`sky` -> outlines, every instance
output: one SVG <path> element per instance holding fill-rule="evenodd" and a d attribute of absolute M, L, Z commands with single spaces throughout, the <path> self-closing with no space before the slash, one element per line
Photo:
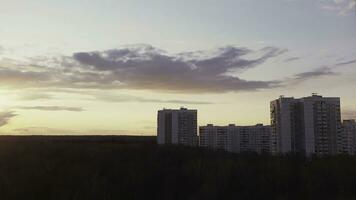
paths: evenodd
<path fill-rule="evenodd" d="M 149 2 L 134 0 L 0 0 L 0 134 L 32 135 L 43 134 L 61 135 L 65 134 L 156 135 L 156 116 L 159 109 L 185 107 L 198 110 L 198 125 L 210 123 L 220 125 L 234 123 L 240 125 L 269 124 L 269 102 L 283 95 L 299 98 L 316 93 L 324 96 L 341 97 L 342 119 L 356 118 L 356 0 L 350 0 L 153 0 Z"/>

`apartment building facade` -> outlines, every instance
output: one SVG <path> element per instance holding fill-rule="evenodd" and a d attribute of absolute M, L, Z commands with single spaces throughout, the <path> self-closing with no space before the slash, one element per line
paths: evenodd
<path fill-rule="evenodd" d="M 206 148 L 218 150 L 222 150 L 230 152 L 239 153 L 247 152 L 266 153 L 270 152 L 270 140 L 271 135 L 270 126 L 265 126 L 260 124 L 253 126 L 237 126 L 233 124 L 226 126 L 215 126 L 211 124 L 206 125 L 208 126 L 201 126 L 199 129 L 200 146 Z"/>
<path fill-rule="evenodd" d="M 273 154 L 297 153 L 309 156 L 313 154 L 320 155 L 333 155 L 346 152 L 345 141 L 342 131 L 341 123 L 340 104 L 340 98 L 336 97 L 324 97 L 314 94 L 311 96 L 298 99 L 291 97 L 281 97 L 275 100 L 270 103 L 271 115 L 271 127 L 272 129 L 271 146 Z"/>
<path fill-rule="evenodd" d="M 167 109 L 159 110 L 157 116 L 157 144 L 172 144 L 181 145 L 196 146 L 198 145 L 197 126 L 197 110 L 192 110 L 185 108 L 178 109 Z"/>
<path fill-rule="evenodd" d="M 353 155 L 355 155 L 356 153 L 356 121 L 354 120 L 344 120 L 343 123 L 343 132 L 346 142 L 346 146 L 348 154 Z"/>

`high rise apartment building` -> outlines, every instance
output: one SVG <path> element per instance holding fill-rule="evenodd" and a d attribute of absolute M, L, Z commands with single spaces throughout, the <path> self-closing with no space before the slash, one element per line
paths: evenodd
<path fill-rule="evenodd" d="M 320 155 L 333 155 L 346 152 L 344 137 L 342 133 L 340 107 L 340 98 L 334 97 L 324 97 L 314 94 L 311 96 L 298 99 L 291 97 L 285 97 L 281 96 L 279 99 L 275 100 L 270 103 L 271 113 L 271 126 L 272 130 L 271 143 L 272 153 L 299 153 L 308 156 L 313 154 Z"/>
<path fill-rule="evenodd" d="M 197 128 L 197 110 L 191 110 L 184 108 L 179 109 L 164 109 L 158 111 L 157 120 L 157 144 L 172 144 L 194 146 L 198 145 Z"/>
<path fill-rule="evenodd" d="M 294 153 L 307 156 L 316 155 L 320 156 L 327 155 L 333 155 L 341 153 L 356 154 L 356 124 L 355 120 L 345 120 L 341 124 L 340 102 L 340 98 L 336 97 L 325 97 L 315 94 L 311 96 L 300 98 L 286 97 L 282 96 L 275 100 L 270 102 L 270 108 L 271 126 L 266 126 L 259 124 L 252 126 L 237 126 L 233 124 L 226 126 L 215 126 L 211 124 L 199 127 L 199 138 L 197 134 L 197 110 L 192 110 L 184 108 L 178 109 L 164 109 L 158 111 L 157 120 L 157 140 L 158 144 L 173 144 L 195 146 L 199 144 L 202 147 L 238 153 L 245 152 L 256 152 L 258 153 L 269 152 L 275 155 L 279 154 Z"/>

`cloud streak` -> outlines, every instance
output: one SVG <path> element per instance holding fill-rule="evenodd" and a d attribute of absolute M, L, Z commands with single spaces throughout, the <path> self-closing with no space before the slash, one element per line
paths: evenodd
<path fill-rule="evenodd" d="M 287 62 L 285 63 L 295 61 L 301 59 L 298 57 L 291 57 L 284 60 L 284 62 Z"/>
<path fill-rule="evenodd" d="M 80 112 L 84 111 L 84 109 L 80 107 L 74 107 L 58 106 L 20 106 L 15 108 L 26 110 L 32 110 L 49 111 L 65 111 L 76 112 Z"/>
<path fill-rule="evenodd" d="M 356 59 L 352 60 L 347 61 L 334 64 L 334 66 L 343 66 L 347 65 L 356 64 Z"/>
<path fill-rule="evenodd" d="M 17 97 L 18 100 L 28 101 L 39 100 L 45 100 L 52 99 L 53 97 L 52 95 L 45 93 L 32 92 L 28 93 L 18 94 Z"/>
<path fill-rule="evenodd" d="M 356 11 L 356 0 L 319 0 L 319 2 L 321 6 L 322 9 L 336 12 L 340 15 L 342 16 L 347 15 L 351 13 Z"/>
<path fill-rule="evenodd" d="M 100 95 L 95 95 L 95 98 L 98 100 L 109 102 L 117 103 L 128 102 L 150 103 L 158 103 L 171 104 L 175 104 L 190 105 L 188 104 L 195 105 L 205 105 L 214 104 L 211 102 L 203 101 L 199 101 L 179 100 L 166 100 L 147 98 L 137 96 L 123 95 L 116 95 L 98 94 Z"/>
<path fill-rule="evenodd" d="M 314 78 L 325 76 L 328 76 L 337 75 L 338 73 L 331 71 L 333 70 L 329 67 L 321 67 L 314 70 L 307 72 L 300 73 L 295 75 L 294 76 L 292 79 L 294 81 L 303 81 L 308 80 Z"/>
<path fill-rule="evenodd" d="M 13 129 L 10 134 L 17 135 L 51 135 L 55 136 L 56 135 L 79 135 L 83 136 L 84 135 L 135 135 L 135 134 L 128 130 L 106 130 L 102 129 L 92 130 L 80 130 L 62 129 L 46 127 L 25 127 L 23 128 Z"/>

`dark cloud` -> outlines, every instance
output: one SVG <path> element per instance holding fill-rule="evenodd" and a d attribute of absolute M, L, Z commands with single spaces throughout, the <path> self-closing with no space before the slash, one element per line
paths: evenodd
<path fill-rule="evenodd" d="M 23 86 L 27 87 L 32 86 L 36 86 L 41 84 L 46 83 L 51 80 L 51 76 L 52 76 L 50 72 L 42 72 L 26 71 L 11 69 L 1 68 L 1 65 L 0 67 L 0 82 L 4 85 L 18 86 L 22 87 Z"/>
<path fill-rule="evenodd" d="M 0 112 L 0 127 L 7 125 L 9 123 L 10 119 L 16 116 L 17 116 L 14 112 L 10 111 L 6 111 L 4 112 Z"/>
<path fill-rule="evenodd" d="M 356 59 L 352 60 L 347 61 L 334 64 L 334 66 L 342 66 L 346 65 L 355 64 L 356 63 Z"/>
<path fill-rule="evenodd" d="M 19 107 L 16 108 L 20 109 L 29 110 L 34 110 L 51 111 L 67 111 L 76 112 L 80 112 L 84 111 L 84 109 L 79 107 L 74 107 L 58 106 L 23 106 Z"/>
<path fill-rule="evenodd" d="M 231 75 L 226 74 L 235 70 L 243 70 L 257 66 L 272 58 L 284 53 L 287 50 L 271 47 L 267 47 L 257 52 L 261 55 L 253 59 L 245 59 L 244 56 L 251 54 L 252 51 L 245 48 L 239 48 L 230 46 L 211 51 L 184 52 L 176 55 L 170 55 L 161 50 L 146 45 L 120 49 L 116 49 L 100 52 L 86 52 L 76 53 L 72 56 L 82 67 L 102 72 L 106 72 L 105 79 L 115 82 L 117 88 L 138 89 L 155 90 L 175 92 L 223 92 L 234 91 L 255 90 L 275 87 L 279 83 L 275 81 L 256 81 L 244 80 Z"/>
<path fill-rule="evenodd" d="M 287 84 L 293 83 L 300 82 L 316 78 L 326 76 L 332 76 L 339 75 L 340 73 L 333 71 L 333 68 L 341 66 L 348 65 L 356 63 L 356 60 L 349 60 L 351 61 L 347 61 L 338 63 L 328 66 L 320 67 L 316 69 L 310 71 L 297 74 L 292 77 L 288 79 Z"/>
<path fill-rule="evenodd" d="M 269 81 L 251 80 L 246 80 L 239 77 L 240 72 L 263 65 L 267 61 L 286 52 L 287 50 L 274 47 L 266 47 L 256 51 L 241 47 L 229 46 L 208 51 L 202 51 L 184 52 L 176 54 L 171 54 L 148 45 L 137 45 L 103 51 L 85 52 L 76 53 L 72 56 L 52 58 L 41 57 L 33 58 L 28 65 L 15 63 L 10 67 L 0 61 L 0 85 L 22 88 L 76 89 L 80 90 L 93 89 L 105 90 L 116 89 L 126 89 L 186 93 L 215 93 L 249 91 L 268 89 L 285 86 L 292 80 L 299 81 L 334 74 L 328 67 L 298 74 L 287 80 L 273 80 Z M 177 100 L 162 100 L 139 98 L 131 98 L 132 101 L 147 102 L 176 103 L 206 103 L 204 102 L 193 102 Z M 32 98 L 43 98 L 39 96 Z"/>
<path fill-rule="evenodd" d="M 285 58 L 284 62 L 290 62 L 295 61 L 301 59 L 298 57 L 291 57 L 286 59 Z"/>
<path fill-rule="evenodd" d="M 305 72 L 294 75 L 295 76 L 290 79 L 293 81 L 303 81 L 319 77 L 324 76 L 326 76 L 337 75 L 338 73 L 332 71 L 331 68 L 327 67 L 323 67 L 307 72 Z"/>

